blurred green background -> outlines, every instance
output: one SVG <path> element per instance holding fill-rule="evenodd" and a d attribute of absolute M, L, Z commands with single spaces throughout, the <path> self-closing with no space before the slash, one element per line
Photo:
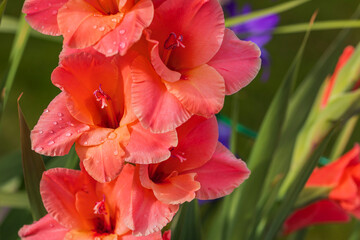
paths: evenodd
<path fill-rule="evenodd" d="M 51 73 L 58 63 L 58 55 L 61 50 L 61 43 L 34 37 L 30 37 L 16 75 L 14 84 L 0 126 L 0 167 L 2 157 L 14 154 L 14 164 L 22 164 L 18 154 L 20 147 L 16 100 L 20 93 L 24 93 L 21 101 L 22 109 L 30 127 L 34 126 L 43 110 L 48 104 L 60 91 L 52 85 L 50 79 Z M 239 120 L 242 124 L 251 129 L 257 131 L 268 106 L 298 49 L 303 37 L 303 32 L 293 34 L 275 34 L 272 40 L 266 47 L 271 57 L 271 73 L 270 78 L 266 83 L 262 82 L 257 78 L 247 87 L 240 92 L 239 97 L 240 101 Z M 356 0 L 339 0 L 317 1 L 313 0 L 294 9 L 280 14 L 280 26 L 285 25 L 308 22 L 313 13 L 318 10 L 317 21 L 328 20 L 348 20 L 360 2 Z M 300 73 L 299 82 L 307 74 L 340 30 L 312 31 L 304 55 Z M 346 239 L 347 233 L 351 227 L 351 223 L 347 225 L 330 225 L 312 228 L 307 239 Z M 14 38 L 14 33 L 5 33 L 0 31 L 0 75 L 3 80 L 8 64 L 9 55 Z M 24 215 L 23 211 L 16 210 L 12 214 L 12 219 L 18 219 L 19 226 L 4 223 L 0 227 L 0 239 L 11 239 L 16 236 L 17 229 L 24 222 L 31 223 L 31 218 L 30 214 Z M 236 152 L 245 162 L 252 146 L 253 140 L 240 134 Z M 23 1 L 8 1 L 4 15 L 19 18 Z M 286 1 L 259 0 L 250 2 L 254 10 L 269 7 Z M 360 29 L 352 29 L 346 40 L 347 45 L 356 45 L 360 39 Z M 360 142 L 360 128 L 359 123 L 347 148 L 352 146 L 354 142 Z M 232 97 L 227 97 L 222 114 L 230 116 Z M 5 232 L 12 233 L 5 238 L 1 238 Z M 240 7 L 245 3 L 250 1 L 238 1 Z M 12 223 L 8 218 L 7 222 Z"/>

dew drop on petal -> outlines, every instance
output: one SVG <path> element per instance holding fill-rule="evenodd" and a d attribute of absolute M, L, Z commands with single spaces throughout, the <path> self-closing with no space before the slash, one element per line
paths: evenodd
<path fill-rule="evenodd" d="M 121 42 L 119 46 L 120 46 L 121 49 L 124 49 L 125 47 L 125 43 L 123 42 Z"/>
<path fill-rule="evenodd" d="M 112 53 L 113 51 L 113 49 L 109 49 L 108 48 L 107 53 Z"/>
<path fill-rule="evenodd" d="M 69 137 L 73 134 L 70 133 L 66 133 L 65 136 Z"/>
<path fill-rule="evenodd" d="M 54 121 L 53 124 L 56 125 L 59 123 L 56 121 Z"/>
<path fill-rule="evenodd" d="M 34 150 L 37 152 L 44 150 L 43 149 L 43 147 L 38 147 Z"/>
<path fill-rule="evenodd" d="M 48 144 L 49 146 L 54 144 L 56 142 L 52 141 L 49 141 Z"/>
<path fill-rule="evenodd" d="M 63 115 L 60 111 L 57 115 L 60 117 L 64 116 Z"/>
<path fill-rule="evenodd" d="M 40 129 L 39 134 L 43 134 L 43 131 L 41 130 Z"/>
<path fill-rule="evenodd" d="M 116 18 L 112 18 L 111 21 L 113 22 L 117 22 L 117 19 Z"/>
<path fill-rule="evenodd" d="M 119 154 L 117 150 L 115 150 L 114 153 L 115 157 L 116 156 Z"/>
<path fill-rule="evenodd" d="M 58 14 L 57 13 L 57 10 L 53 10 L 52 13 L 54 15 Z"/>
<path fill-rule="evenodd" d="M 97 25 L 94 25 L 93 28 L 96 29 L 97 27 Z"/>
<path fill-rule="evenodd" d="M 124 28 L 123 30 L 122 28 L 119 32 L 120 34 L 124 34 L 125 32 Z"/>
<path fill-rule="evenodd" d="M 116 138 L 117 137 L 116 133 L 112 132 L 110 134 L 109 132 L 108 139 L 110 139 L 111 140 Z"/>
<path fill-rule="evenodd" d="M 104 25 L 103 27 L 102 25 L 100 28 L 99 26 L 99 31 L 104 31 L 105 29 Z"/>
<path fill-rule="evenodd" d="M 88 142 L 86 141 L 85 140 L 84 145 L 88 145 Z"/>
<path fill-rule="evenodd" d="M 50 110 L 46 109 L 45 108 L 44 113 L 48 113 L 49 111 Z"/>
<path fill-rule="evenodd" d="M 112 43 L 115 45 L 118 43 L 115 41 Z"/>
<path fill-rule="evenodd" d="M 111 177 L 105 177 L 106 182 L 110 182 L 112 180 Z"/>
<path fill-rule="evenodd" d="M 55 132 L 52 130 L 50 130 L 49 133 L 53 134 Z"/>

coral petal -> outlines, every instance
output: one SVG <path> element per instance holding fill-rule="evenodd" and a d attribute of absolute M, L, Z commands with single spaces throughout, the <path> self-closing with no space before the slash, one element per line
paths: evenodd
<path fill-rule="evenodd" d="M 225 93 L 225 86 L 223 77 L 213 68 L 205 64 L 198 67 L 182 73 L 185 78 L 173 83 L 167 82 L 165 84 L 169 92 L 173 94 L 182 104 L 187 110 L 194 114 L 209 117 L 219 112 L 223 106 L 224 99 Z"/>
<path fill-rule="evenodd" d="M 257 74 L 260 69 L 261 62 L 260 57 L 260 49 L 254 43 L 247 41 L 243 41 L 239 40 L 235 34 L 230 30 L 226 28 L 224 39 L 220 49 L 219 50 L 216 55 L 212 58 L 208 64 L 213 67 L 223 76 L 225 81 L 226 95 L 232 94 L 238 91 L 242 88 L 249 84 L 254 78 Z"/>
<path fill-rule="evenodd" d="M 168 92 L 166 88 L 149 63 L 144 57 L 138 57 L 132 64 L 132 77 L 133 81 L 131 95 L 132 93 L 132 106 L 134 112 L 145 128 L 149 128 L 154 132 L 165 132 L 173 130 L 191 117 L 191 113 L 186 110 L 175 96 Z"/>
<path fill-rule="evenodd" d="M 235 156 L 225 147 L 219 142 L 213 156 L 206 164 L 197 169 L 190 171 L 197 173 L 196 181 L 200 182 L 201 188 L 196 194 L 196 198 L 204 200 L 219 198 L 229 194 L 245 180 L 249 177 L 250 172 L 245 163 L 245 162 L 235 158 Z"/>
<path fill-rule="evenodd" d="M 26 225 L 21 228 L 18 233 L 19 237 L 23 240 L 37 240 L 42 239 L 55 240 L 59 240 L 64 239 L 64 237 L 69 230 L 65 228 L 62 226 L 48 214 L 44 216 L 44 217 L 30 225 Z"/>
<path fill-rule="evenodd" d="M 71 116 L 66 107 L 67 97 L 65 93 L 60 93 L 49 105 L 48 107 L 41 116 L 37 124 L 31 132 L 32 148 L 37 152 L 46 155 L 55 156 L 59 156 L 67 154 L 73 144 L 82 133 L 89 130 L 89 126 L 79 122 Z"/>

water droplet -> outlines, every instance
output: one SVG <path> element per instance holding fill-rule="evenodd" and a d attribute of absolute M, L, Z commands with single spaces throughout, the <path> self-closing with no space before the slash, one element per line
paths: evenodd
<path fill-rule="evenodd" d="M 101 240 L 101 238 L 99 237 L 95 237 L 94 240 Z"/>
<path fill-rule="evenodd" d="M 49 133 L 52 134 L 55 132 L 52 130 L 50 130 Z"/>
<path fill-rule="evenodd" d="M 52 141 L 49 141 L 48 144 L 49 146 L 54 144 L 56 142 Z"/>
<path fill-rule="evenodd" d="M 41 29 L 44 29 L 45 28 L 43 24 L 41 27 Z"/>
<path fill-rule="evenodd" d="M 88 142 L 86 141 L 85 140 L 84 145 L 88 145 Z"/>
<path fill-rule="evenodd" d="M 112 43 L 115 45 L 118 43 L 115 41 Z"/>
<path fill-rule="evenodd" d="M 112 18 L 111 20 L 112 22 L 116 22 L 119 21 L 115 18 Z"/>
<path fill-rule="evenodd" d="M 66 31 L 69 33 L 72 31 L 70 29 Z"/>
<path fill-rule="evenodd" d="M 108 139 L 111 139 L 109 140 L 114 139 L 117 137 L 116 133 L 112 132 L 110 134 L 109 132 Z"/>
<path fill-rule="evenodd" d="M 122 28 L 119 32 L 120 34 L 124 34 L 125 32 L 124 28 L 123 30 Z"/>
<path fill-rule="evenodd" d="M 117 150 L 115 150 L 114 153 L 115 157 L 116 156 L 119 154 Z"/>
<path fill-rule="evenodd" d="M 54 227 L 54 224 L 49 224 L 49 225 L 51 228 Z"/>
<path fill-rule="evenodd" d="M 34 150 L 37 152 L 44 150 L 43 149 L 43 147 L 38 147 Z"/>
<path fill-rule="evenodd" d="M 44 113 L 48 113 L 49 111 L 50 110 L 46 109 L 45 108 Z"/>
<path fill-rule="evenodd" d="M 54 120 L 53 124 L 56 125 L 59 123 L 55 121 Z"/>
<path fill-rule="evenodd" d="M 111 177 L 105 177 L 105 181 L 108 182 L 112 181 L 111 180 Z"/>
<path fill-rule="evenodd" d="M 104 31 L 105 29 L 104 25 L 103 27 L 102 25 L 100 28 L 99 26 L 99 31 Z"/>
<path fill-rule="evenodd" d="M 125 47 L 125 43 L 123 42 L 121 43 L 120 43 L 119 47 L 120 45 L 120 48 L 124 49 Z"/>
<path fill-rule="evenodd" d="M 60 111 L 57 115 L 60 117 L 64 116 L 63 115 Z"/>
<path fill-rule="evenodd" d="M 93 28 L 96 29 L 97 27 L 97 25 L 94 25 Z"/>
<path fill-rule="evenodd" d="M 66 133 L 65 136 L 70 137 L 72 134 L 73 133 Z"/>
<path fill-rule="evenodd" d="M 43 131 L 41 130 L 40 129 L 39 134 L 43 134 Z"/>
<path fill-rule="evenodd" d="M 107 53 L 112 53 L 113 51 L 113 49 L 109 49 L 108 48 Z"/>
<path fill-rule="evenodd" d="M 58 14 L 57 13 L 57 10 L 53 10 L 52 13 L 54 15 Z"/>

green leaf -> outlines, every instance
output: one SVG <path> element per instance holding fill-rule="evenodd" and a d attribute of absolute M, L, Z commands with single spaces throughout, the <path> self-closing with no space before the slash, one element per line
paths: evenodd
<path fill-rule="evenodd" d="M 314 23 L 313 28 L 312 26 L 312 31 L 325 30 L 343 29 L 348 28 L 360 28 L 360 21 L 358 20 L 333 20 L 329 21 L 323 21 Z M 306 31 L 308 27 L 308 23 L 300 23 L 296 24 L 283 26 L 278 26 L 273 32 L 273 34 L 284 34 L 295 33 L 304 32 Z"/>
<path fill-rule="evenodd" d="M 291 212 L 297 199 L 307 180 L 316 166 L 321 156 L 331 137 L 332 133 L 334 129 L 332 129 L 322 142 L 314 148 L 314 150 L 307 160 L 307 164 L 305 164 L 297 174 L 295 179 L 292 183 L 281 202 L 280 206 L 276 209 L 276 213 L 274 219 L 267 219 L 267 223 L 265 229 L 259 232 L 264 236 L 259 239 L 269 240 L 273 240 L 281 228 L 283 224 L 287 217 Z"/>
<path fill-rule="evenodd" d="M 13 209 L 7 214 L 3 212 L 0 214 L 6 214 L 6 217 L 0 226 L 0 237 L 2 240 L 6 240 L 19 239 L 18 234 L 19 229 L 25 224 L 29 224 L 32 222 L 32 218 L 30 213 L 29 210 L 21 209 Z M 1 210 L 4 211 L 4 209 Z"/>
<path fill-rule="evenodd" d="M 290 1 L 280 4 L 276 5 L 276 6 L 252 12 L 247 14 L 241 15 L 234 17 L 225 19 L 225 25 L 226 27 L 230 27 L 239 24 L 253 19 L 262 17 L 270 14 L 274 14 L 286 11 L 294 8 L 309 1 L 310 0 L 292 0 L 294 1 Z"/>
<path fill-rule="evenodd" d="M 27 193 L 24 191 L 20 192 L 12 193 L 0 192 L 0 207 L 23 208 L 25 208 L 29 209 L 29 203 Z"/>
<path fill-rule="evenodd" d="M 10 55 L 9 64 L 4 80 L 0 83 L 1 88 L 0 103 L 0 117 L 7 103 L 10 91 L 12 87 L 18 67 L 21 59 L 29 37 L 30 29 L 29 25 L 25 21 L 24 15 L 21 15 L 19 25 L 11 51 Z"/>
<path fill-rule="evenodd" d="M 333 188 L 331 187 L 306 187 L 301 191 L 299 196 L 295 203 L 294 208 L 300 208 L 310 204 L 318 200 L 325 198 L 327 198 L 330 192 Z"/>
<path fill-rule="evenodd" d="M 256 226 L 255 222 L 254 211 L 263 190 L 264 181 L 271 163 L 272 157 L 277 146 L 285 118 L 291 90 L 296 79 L 305 46 L 310 33 L 308 31 L 298 52 L 271 104 L 267 112 L 263 121 L 255 143 L 248 161 L 247 160 L 248 166 L 251 171 L 250 178 L 246 180 L 243 184 L 240 198 L 237 204 L 237 210 L 230 229 L 231 236 L 242 239 L 246 239 L 246 235 Z M 240 219 L 237 221 L 233 221 L 236 219 Z"/>
<path fill-rule="evenodd" d="M 8 0 L 3 0 L 1 1 L 0 2 L 0 23 L 1 25 L 1 21 L 3 14 L 4 13 L 7 1 Z"/>
<path fill-rule="evenodd" d="M 20 127 L 20 132 L 21 148 L 24 178 L 25 185 L 29 200 L 31 208 L 32 213 L 34 220 L 38 220 L 46 214 L 46 211 L 42 203 L 42 200 L 40 194 L 40 182 L 42 174 L 45 170 L 44 163 L 40 155 L 34 152 L 31 148 L 30 131 L 27 124 L 20 107 L 19 102 L 21 95 L 18 100 L 18 111 Z"/>
<path fill-rule="evenodd" d="M 180 215 L 176 224 L 176 228 L 172 230 L 172 240 L 199 240 L 203 239 L 200 217 L 199 208 L 197 200 L 193 200 L 193 201 L 189 203 L 187 202 L 183 204 L 182 205 Z"/>

